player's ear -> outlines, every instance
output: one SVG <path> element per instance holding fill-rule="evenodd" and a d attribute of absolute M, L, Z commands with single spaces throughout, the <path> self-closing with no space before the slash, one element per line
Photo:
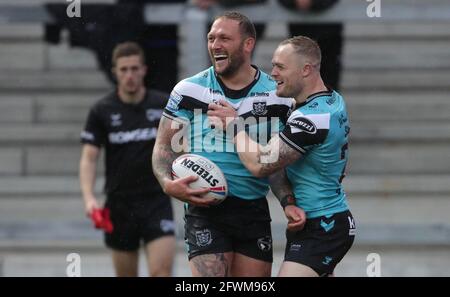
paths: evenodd
<path fill-rule="evenodd" d="M 249 37 L 244 40 L 244 47 L 246 50 L 247 51 L 251 53 L 254 49 L 256 40 L 254 38 L 250 37 Z"/>
<path fill-rule="evenodd" d="M 310 75 L 314 69 L 313 70 L 313 65 L 309 63 L 305 63 L 303 67 L 302 72 L 303 76 L 305 77 Z"/>

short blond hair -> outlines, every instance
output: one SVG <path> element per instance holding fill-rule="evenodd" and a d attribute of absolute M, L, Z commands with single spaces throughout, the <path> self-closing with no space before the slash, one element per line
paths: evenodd
<path fill-rule="evenodd" d="M 305 57 L 310 60 L 313 65 L 320 67 L 321 59 L 321 51 L 319 46 L 316 41 L 308 37 L 304 36 L 297 36 L 284 40 L 280 44 L 280 46 L 290 44 L 293 48 L 296 54 L 300 56 Z"/>

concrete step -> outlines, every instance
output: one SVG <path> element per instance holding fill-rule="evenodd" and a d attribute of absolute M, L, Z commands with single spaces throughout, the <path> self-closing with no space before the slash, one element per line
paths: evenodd
<path fill-rule="evenodd" d="M 354 91 L 361 90 L 373 91 L 402 90 L 410 89 L 410 91 L 414 90 L 425 91 L 423 90 L 431 91 L 435 90 L 438 91 L 443 90 L 448 91 L 450 88 L 450 84 L 448 79 L 450 76 L 450 70 L 446 69 L 422 69 L 419 71 L 406 71 L 393 68 L 394 69 L 380 70 L 357 70 L 345 69 L 342 74 L 342 89 L 345 91 Z"/>
<path fill-rule="evenodd" d="M 344 32 L 346 40 L 380 40 L 384 41 L 389 39 L 400 40 L 398 39 L 411 40 L 438 40 L 442 38 L 448 38 L 450 35 L 450 22 L 419 22 L 403 21 L 401 22 L 379 22 L 375 23 L 365 22 L 350 22 L 345 24 L 344 28 Z"/>
<path fill-rule="evenodd" d="M 73 47 L 69 46 L 67 42 L 63 42 L 62 44 L 58 45 L 48 45 L 47 56 L 46 55 L 47 62 L 46 69 L 55 71 L 62 70 L 68 71 L 73 70 L 82 70 L 86 71 L 99 72 L 97 60 L 94 52 L 88 49 L 79 47 Z"/>
<path fill-rule="evenodd" d="M 358 38 L 345 40 L 343 49 L 342 62 L 343 67 L 347 70 L 356 70 L 360 69 L 369 72 L 373 69 L 383 69 L 387 70 L 392 69 L 401 69 L 408 72 L 417 69 L 450 69 L 450 55 L 446 49 L 450 46 L 450 41 L 446 38 L 431 40 L 411 37 L 406 39 L 395 38 L 389 39 L 368 39 Z M 270 72 L 271 66 L 270 62 L 274 51 L 282 38 L 272 38 L 261 41 L 255 53 L 255 64 Z"/>
<path fill-rule="evenodd" d="M 450 121 L 442 122 L 420 122 L 420 125 L 413 118 L 409 121 L 404 121 L 400 122 L 377 120 L 363 122 L 356 120 L 351 122 L 351 142 L 356 143 L 378 142 L 376 143 L 393 142 L 404 144 L 411 142 L 429 143 L 432 140 L 436 142 L 444 143 L 448 142 L 450 135 Z M 4 123 L 0 128 L 0 143 L 8 146 L 17 145 L 28 145 L 51 144 L 64 145 L 78 143 L 80 135 L 85 123 L 81 123 L 52 123 L 48 124 L 34 123 Z"/>
<path fill-rule="evenodd" d="M 41 42 L 32 42 L 28 43 L 18 42 L 9 42 L 3 43 L 2 41 L 2 45 L 0 48 L 0 69 L 2 70 L 3 76 L 8 77 L 9 71 L 13 70 L 18 71 L 22 70 L 31 71 L 40 71 L 44 70 L 47 53 L 45 44 Z"/>
<path fill-rule="evenodd" d="M 351 211 L 355 217 L 358 224 L 378 226 L 388 223 L 400 226 L 415 225 L 450 225 L 448 214 L 450 210 L 450 198 L 440 193 L 413 193 L 401 192 L 360 194 L 352 190 L 352 186 L 347 186 L 346 190 Z M 77 221 L 80 226 L 84 223 L 89 224 L 84 214 L 84 208 L 80 193 L 70 193 L 47 196 L 42 192 L 36 190 L 34 196 L 23 196 L 4 195 L 0 196 L 0 221 L 4 224 L 12 223 L 17 224 L 28 224 L 32 222 L 57 222 L 71 224 Z M 272 194 L 268 198 L 273 224 L 285 225 L 286 220 L 278 201 Z M 173 198 L 174 214 L 181 225 L 184 212 L 183 203 Z M 101 204 L 104 199 L 104 195 L 97 189 L 97 196 Z M 370 189 L 365 189 L 365 193 L 369 193 Z"/>
<path fill-rule="evenodd" d="M 355 245 L 335 269 L 334 275 L 338 277 L 368 277 L 367 272 L 373 260 L 367 256 L 375 252 L 380 258 L 380 271 L 382 277 L 446 277 L 450 275 L 448 268 L 450 261 L 448 256 L 449 248 L 411 247 L 407 249 L 403 247 L 359 247 Z M 113 277 L 114 273 L 110 255 L 100 242 L 96 249 L 86 249 L 75 246 L 60 247 L 57 251 L 41 250 L 34 247 L 26 249 L 18 249 L 17 245 L 2 253 L 0 260 L 0 276 L 9 277 L 65 277 L 68 266 L 67 256 L 71 253 L 76 252 L 80 255 L 81 263 L 80 269 L 82 277 Z M 180 277 L 191 277 L 183 242 L 177 241 L 177 252 L 174 264 L 173 276 Z M 281 248 L 276 248 L 274 252 L 274 259 L 271 276 L 277 276 L 285 251 Z M 148 276 L 144 255 L 141 253 L 139 264 L 139 276 Z M 156 280 L 145 280 L 150 284 Z"/>
<path fill-rule="evenodd" d="M 104 92 L 94 92 L 83 93 L 66 92 L 48 93 L 6 93 L 0 93 L 0 122 L 5 123 L 76 123 L 82 126 L 86 119 L 89 108 L 98 100 L 107 94 Z"/>
<path fill-rule="evenodd" d="M 361 124 L 363 121 L 366 126 L 375 121 L 382 122 L 387 121 L 391 122 L 396 121 L 400 123 L 403 122 L 431 121 L 436 122 L 449 120 L 450 107 L 450 103 L 447 92 L 433 91 L 405 91 L 394 92 L 376 91 L 371 92 L 349 91 L 342 92 L 347 104 L 347 107 L 352 125 Z M 378 125 L 374 122 L 373 125 Z"/>
<path fill-rule="evenodd" d="M 416 69 L 450 69 L 450 53 L 446 50 L 450 45 L 450 41 L 448 38 L 443 40 L 396 40 L 379 40 L 372 42 L 365 40 L 349 40 L 345 42 L 343 61 L 343 65 L 345 65 L 345 69 L 361 69 L 366 71 L 374 69 L 401 69 L 406 72 Z"/>
<path fill-rule="evenodd" d="M 350 174 L 372 174 L 376 175 L 395 174 L 417 175 L 426 174 L 446 174 L 450 173 L 449 167 L 450 159 L 449 144 L 445 143 L 437 144 L 432 141 L 428 143 L 416 143 L 412 142 L 408 143 L 372 143 L 369 141 L 363 144 L 358 144 L 351 141 L 349 147 L 349 162 L 347 165 L 347 172 Z"/>
<path fill-rule="evenodd" d="M 436 68 L 450 67 L 445 61 L 449 61 L 448 54 L 445 50 L 448 46 L 448 41 L 441 39 L 449 34 L 450 23 L 427 23 L 423 24 L 405 23 L 378 24 L 356 23 L 350 23 L 345 26 L 345 36 L 346 40 L 344 54 L 344 62 L 347 68 L 386 68 L 399 67 L 408 69 L 417 67 L 426 68 Z M 83 48 L 69 48 L 65 37 L 60 45 L 50 45 L 43 43 L 43 26 L 20 24 L 7 24 L 0 29 L 0 39 L 3 44 L 1 51 L 0 69 L 29 69 L 33 70 L 40 69 L 95 69 L 97 65 L 94 55 L 91 51 Z M 261 49 L 258 48 L 256 56 L 261 56 L 260 60 L 266 60 L 271 57 L 272 53 L 279 41 L 288 35 L 286 24 L 275 24 L 269 23 L 264 38 L 261 42 Z M 395 50 L 402 47 L 402 51 Z"/>
<path fill-rule="evenodd" d="M 410 21 L 386 22 L 371 22 L 349 21 L 344 23 L 344 37 L 347 41 L 360 40 L 366 40 L 370 41 L 379 40 L 384 41 L 392 39 L 397 40 L 401 39 L 410 40 L 436 40 L 450 36 L 450 22 L 437 21 L 431 22 L 422 21 L 419 23 Z M 266 25 L 266 29 L 263 39 L 259 39 L 258 43 L 262 44 L 268 41 L 280 41 L 290 35 L 286 23 L 270 22 Z"/>
<path fill-rule="evenodd" d="M 396 175 L 389 174 L 379 175 L 357 175 L 349 174 L 343 181 L 344 187 L 350 198 L 357 197 L 379 197 L 385 199 L 394 199 L 394 197 L 406 196 L 413 198 L 426 196 L 441 197 L 450 197 L 450 174 Z M 80 197 L 79 181 L 77 175 L 67 176 L 50 176 L 34 175 L 36 176 L 17 177 L 2 177 L 0 180 L 0 198 L 9 198 L 14 199 L 14 197 L 23 199 L 27 198 L 34 199 L 51 198 L 56 200 L 62 197 Z M 103 177 L 98 177 L 96 184 L 96 192 L 100 193 L 104 182 Z"/>
<path fill-rule="evenodd" d="M 54 251 L 70 246 L 74 249 L 96 249 L 101 246 L 101 232 L 93 228 L 89 219 L 85 217 L 80 197 L 22 198 L 0 198 L 0 250 L 8 250 L 15 245 L 16 251 L 28 249 Z M 450 209 L 450 199 L 446 197 L 429 197 L 425 200 L 421 197 L 396 197 L 392 199 L 386 199 L 382 197 L 369 197 L 365 198 L 351 197 L 350 202 L 351 209 L 356 221 L 358 231 L 355 247 L 417 246 L 428 247 L 450 247 L 450 221 L 447 214 Z M 284 236 L 284 230 L 286 226 L 286 220 L 277 201 L 269 197 L 269 206 L 271 211 L 273 235 L 276 248 L 282 247 L 285 241 Z M 178 201 L 173 200 L 177 236 L 181 241 L 184 233 L 183 204 Z"/>
<path fill-rule="evenodd" d="M 43 124 L 21 123 L 19 124 L 5 124 L 0 127 L 0 142 L 8 144 L 16 143 L 19 144 L 47 144 L 51 143 L 58 144 L 72 144 L 78 141 L 80 137 L 80 133 L 84 126 L 77 124 Z"/>
<path fill-rule="evenodd" d="M 448 142 L 436 142 L 432 141 L 423 143 L 411 141 L 402 143 L 395 140 L 391 143 L 387 142 L 378 142 L 368 139 L 364 142 L 351 141 L 350 146 L 350 158 L 347 168 L 348 174 L 369 174 L 382 175 L 387 173 L 392 174 L 450 174 L 450 154 Z M 69 144 L 62 145 L 51 143 L 36 144 L 24 146 L 17 145 L 0 148 L 0 174 L 7 176 L 26 175 L 70 175 L 77 174 L 81 149 L 81 145 L 74 141 Z M 99 170 L 103 171 L 103 156 L 99 162 Z"/>
<path fill-rule="evenodd" d="M 32 42 L 42 42 L 44 35 L 44 27 L 37 24 L 33 24 L 21 23 L 9 24 L 7 23 L 0 26 L 0 40 L 2 43 L 19 42 L 29 43 Z"/>
<path fill-rule="evenodd" d="M 449 120 L 450 104 L 447 91 L 406 91 L 375 91 L 371 92 L 355 91 L 346 91 L 342 93 L 346 100 L 351 122 L 357 126 L 361 125 L 366 126 L 371 125 L 378 126 L 377 122 L 389 121 L 408 122 L 419 121 L 444 122 Z M 54 93 L 42 92 L 35 93 L 19 92 L 8 93 L 4 92 L 0 93 L 0 123 L 75 123 L 83 125 L 90 107 L 99 99 L 103 97 L 106 93 L 98 92 L 75 93 L 62 91 Z"/>
<path fill-rule="evenodd" d="M 98 71 L 77 70 L 59 71 L 29 71 L 24 71 L 4 72 L 0 73 L 0 90 L 7 92 L 16 91 L 39 92 L 60 91 L 77 93 L 90 92 L 106 92 L 111 86 L 104 75 Z"/>
<path fill-rule="evenodd" d="M 344 92 L 369 91 L 373 92 L 378 91 L 396 91 L 407 90 L 411 91 L 415 90 L 422 91 L 448 91 L 450 87 L 448 80 L 450 73 L 450 69 L 422 69 L 419 71 L 405 71 L 401 69 L 394 68 L 385 70 L 365 69 L 358 70 L 350 69 L 345 69 L 342 74 L 342 88 Z M 54 92 L 59 91 L 70 92 L 105 92 L 111 86 L 102 73 L 98 71 L 75 70 L 42 72 L 43 71 L 27 71 L 16 71 L 0 74 L 0 89 L 5 92 L 15 92 L 19 91 L 34 92 Z M 267 65 L 263 70 L 270 72 L 270 65 Z"/>
<path fill-rule="evenodd" d="M 36 53 L 32 50 L 24 55 L 28 57 L 33 57 L 33 61 L 24 59 L 19 63 L 12 62 L 8 57 L 4 55 L 4 66 L 10 70 L 14 66 L 14 71 L 3 72 L 0 76 L 0 89 L 7 92 L 20 91 L 39 92 L 71 91 L 75 92 L 100 91 L 107 89 L 111 85 L 100 71 L 93 71 L 92 61 L 78 62 L 74 60 L 73 65 L 69 62 L 65 63 L 65 58 L 61 55 L 58 61 L 54 61 L 56 70 L 42 71 L 44 64 L 39 59 L 35 59 L 33 55 L 43 55 L 44 47 Z M 440 61 L 442 68 L 432 69 L 416 65 L 409 70 L 401 69 L 402 65 L 394 65 L 388 68 L 375 68 L 376 65 L 381 65 L 387 58 L 382 55 L 379 60 L 373 60 L 372 67 L 367 64 L 356 67 L 345 64 L 342 76 L 342 89 L 348 91 L 369 90 L 373 91 L 400 90 L 446 90 L 450 89 L 450 85 L 447 78 L 450 77 L 450 66 Z M 261 56 L 255 59 L 255 63 L 261 66 L 263 70 L 270 72 L 271 68 L 270 62 L 272 53 L 272 48 L 269 57 Z M 359 59 L 365 63 L 370 59 L 362 55 Z M 435 64 L 427 59 L 427 65 Z M 21 47 L 18 51 L 29 51 Z M 424 60 L 417 57 L 413 61 Z M 9 48 L 10 52 L 17 50 Z M 403 64 L 409 66 L 409 61 Z M 442 59 L 445 61 L 450 59 Z"/>

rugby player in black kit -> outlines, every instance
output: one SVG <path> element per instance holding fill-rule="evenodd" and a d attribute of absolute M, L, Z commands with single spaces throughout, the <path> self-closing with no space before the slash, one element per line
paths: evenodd
<path fill-rule="evenodd" d="M 175 248 L 174 225 L 170 199 L 163 192 L 152 171 L 151 156 L 162 111 L 169 96 L 158 91 L 145 89 L 144 80 L 147 70 L 142 49 L 136 43 L 128 42 L 118 45 L 113 51 L 113 72 L 117 80 L 117 89 L 96 103 L 90 110 L 84 130 L 81 134 L 81 141 L 83 145 L 80 163 L 80 183 L 86 212 L 89 216 L 100 207 L 94 191 L 97 162 L 102 146 L 105 150 L 105 192 L 107 197 L 105 207 L 109 210 L 113 228 L 112 232 L 105 232 L 105 243 L 111 249 L 116 276 L 138 276 L 138 254 L 141 243 L 144 242 L 150 276 L 171 276 Z"/>

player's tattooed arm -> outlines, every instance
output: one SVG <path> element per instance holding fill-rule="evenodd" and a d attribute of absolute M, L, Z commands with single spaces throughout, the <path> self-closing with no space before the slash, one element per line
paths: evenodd
<path fill-rule="evenodd" d="M 285 169 L 281 169 L 270 175 L 269 178 L 270 187 L 276 198 L 282 203 L 283 199 L 286 199 L 286 197 L 290 196 L 294 197 L 291 184 L 288 179 L 286 173 Z"/>
<path fill-rule="evenodd" d="M 295 162 L 302 156 L 299 152 L 292 148 L 283 141 L 282 141 L 277 134 L 276 136 L 272 137 L 267 146 L 260 149 L 259 160 L 260 167 L 259 170 L 261 176 L 267 176 Z"/>
<path fill-rule="evenodd" d="M 152 155 L 152 163 L 153 173 L 163 188 L 166 180 L 171 180 L 171 166 L 173 162 L 183 151 L 173 147 L 174 144 L 182 146 L 179 142 L 173 140 L 183 132 L 183 125 L 164 116 L 162 116 L 160 122 L 156 139 Z"/>
<path fill-rule="evenodd" d="M 240 131 L 235 138 L 235 140 L 240 159 L 247 168 L 254 176 L 261 177 L 268 176 L 277 171 L 293 163 L 301 157 L 300 153 L 292 148 L 280 139 L 278 135 L 272 137 L 268 144 L 265 146 L 258 145 L 244 131 Z M 257 148 L 255 149 L 247 149 L 249 148 Z"/>
<path fill-rule="evenodd" d="M 195 272 L 196 276 L 209 277 L 224 277 L 228 276 L 229 264 L 223 253 L 219 253 L 215 254 L 210 254 L 197 256 L 191 259 L 191 263 L 194 267 L 196 271 Z"/>

